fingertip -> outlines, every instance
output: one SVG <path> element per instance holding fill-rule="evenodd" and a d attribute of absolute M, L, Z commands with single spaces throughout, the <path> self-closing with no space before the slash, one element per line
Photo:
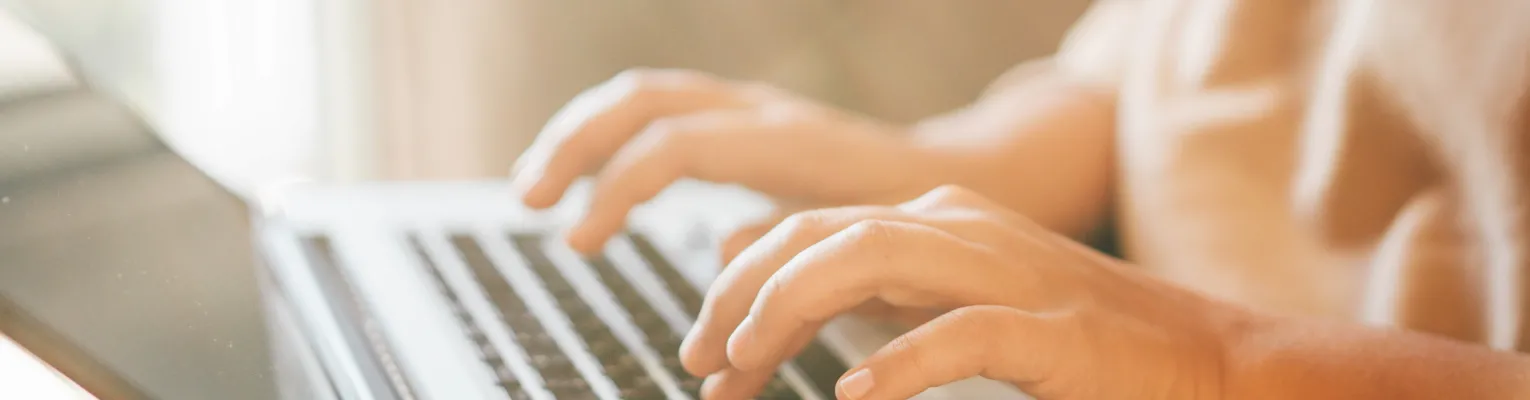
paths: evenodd
<path fill-rule="evenodd" d="M 762 346 L 756 339 L 756 330 L 753 316 L 744 319 L 729 337 L 726 347 L 726 354 L 730 364 L 735 368 L 742 370 L 754 370 L 760 367 L 760 350 Z"/>
<path fill-rule="evenodd" d="M 703 399 L 734 399 L 751 398 L 758 395 L 774 375 L 774 371 L 744 371 L 733 369 L 725 369 L 707 377 L 702 386 L 700 393 Z"/>
<path fill-rule="evenodd" d="M 839 399 L 846 400 L 857 400 L 865 398 L 868 393 L 876 386 L 875 378 L 870 368 L 863 368 L 849 374 L 838 381 L 836 385 L 836 395 Z"/>
<path fill-rule="evenodd" d="M 562 198 L 562 188 L 544 176 L 538 176 L 522 178 L 512 182 L 521 194 L 523 203 L 528 207 L 536 209 L 544 209 L 556 205 Z"/>
<path fill-rule="evenodd" d="M 573 250 L 583 255 L 587 255 L 592 254 L 590 240 L 582 237 L 582 236 L 571 230 L 564 234 L 564 242 Z"/>
<path fill-rule="evenodd" d="M 695 332 L 688 334 L 682 342 L 679 350 L 682 367 L 691 375 L 699 377 L 708 376 L 721 370 L 726 366 L 726 362 L 719 362 L 713 357 L 703 350 L 702 340 L 696 337 Z"/>
<path fill-rule="evenodd" d="M 579 253 L 589 255 L 599 253 L 603 248 L 606 242 L 612 234 L 601 229 L 587 218 L 582 220 L 572 228 L 565 232 L 565 239 L 568 245 Z"/>
<path fill-rule="evenodd" d="M 720 389 L 719 386 L 723 380 L 719 375 L 707 375 L 704 380 L 699 393 L 702 399 L 713 399 L 717 398 L 717 393 Z"/>

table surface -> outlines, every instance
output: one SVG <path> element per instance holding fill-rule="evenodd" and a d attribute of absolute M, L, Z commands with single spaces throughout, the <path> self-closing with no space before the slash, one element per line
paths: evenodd
<path fill-rule="evenodd" d="M 0 398 L 33 399 L 92 399 L 94 398 L 4 335 L 0 335 Z"/>

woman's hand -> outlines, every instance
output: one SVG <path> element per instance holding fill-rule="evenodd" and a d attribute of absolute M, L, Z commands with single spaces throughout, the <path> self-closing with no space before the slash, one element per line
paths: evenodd
<path fill-rule="evenodd" d="M 630 208 L 653 197 L 679 178 L 689 177 L 716 182 L 738 183 L 784 201 L 812 207 L 847 204 L 886 204 L 914 197 L 942 181 L 929 155 L 909 144 L 897 128 L 802 99 L 767 86 L 726 81 L 697 72 L 674 70 L 630 70 L 578 96 L 552 119 L 529 150 L 518 160 L 512 181 L 528 206 L 545 208 L 556 203 L 578 176 L 600 165 L 588 214 L 569 231 L 569 242 L 577 251 L 593 252 L 624 226 Z M 748 231 L 729 241 L 736 250 L 753 240 Z M 770 225 L 755 226 L 756 235 Z"/>
<path fill-rule="evenodd" d="M 1214 398 L 1222 395 L 1224 345 L 1246 314 L 1140 275 L 1121 263 L 1057 235 L 967 190 L 946 186 L 897 207 L 859 207 L 819 210 L 796 214 L 739 255 L 712 285 L 700 318 L 682 346 L 682 359 L 689 372 L 710 376 L 703 394 L 708 398 L 744 398 L 757 392 L 778 366 L 808 343 L 827 319 L 870 301 L 881 301 L 900 307 L 950 311 L 902 336 L 841 378 L 839 398 L 901 400 L 927 388 L 976 375 L 1009 382 L 1042 399 L 1103 398 Z"/>

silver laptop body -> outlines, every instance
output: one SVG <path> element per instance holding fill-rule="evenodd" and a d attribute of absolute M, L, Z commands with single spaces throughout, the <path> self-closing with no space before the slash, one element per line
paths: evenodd
<path fill-rule="evenodd" d="M 557 233 L 572 223 L 584 202 L 582 187 L 554 211 L 536 212 L 521 207 L 501 182 L 448 182 L 289 187 L 271 192 L 259 201 L 255 233 L 269 268 L 263 283 L 277 342 L 290 342 L 273 347 L 306 349 L 279 357 L 293 373 L 278 377 L 285 397 L 324 399 L 696 399 L 701 380 L 684 373 L 675 354 L 700 305 L 702 289 L 715 275 L 719 258 L 711 239 L 730 227 L 765 212 L 765 201 L 742 190 L 696 183 L 679 184 L 632 214 L 630 232 L 613 239 L 599 257 L 582 258 L 564 245 Z M 793 362 L 783 366 L 759 398 L 784 399 L 834 399 L 833 385 L 843 372 L 896 336 L 895 331 L 850 316 L 835 321 Z M 978 378 L 927 391 L 921 398 L 1022 398 L 1008 386 Z"/>

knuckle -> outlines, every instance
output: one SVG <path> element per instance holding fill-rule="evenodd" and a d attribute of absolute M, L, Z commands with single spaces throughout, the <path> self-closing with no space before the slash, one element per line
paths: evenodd
<path fill-rule="evenodd" d="M 850 242 L 865 246 L 877 246 L 889 244 L 898 229 L 894 223 L 880 220 L 862 220 L 853 224 L 843 231 Z"/>
<path fill-rule="evenodd" d="M 952 325 L 961 329 L 978 329 L 989 328 L 992 321 L 999 319 L 1008 317 L 1007 308 L 999 306 L 987 305 L 978 305 L 959 308 L 950 312 Z"/>
<path fill-rule="evenodd" d="M 688 86 L 703 86 L 717 82 L 709 75 L 698 71 L 683 69 L 668 69 L 645 67 L 634 67 L 619 72 L 608 82 L 612 85 L 629 88 L 636 93 L 648 91 L 659 87 Z"/>
<path fill-rule="evenodd" d="M 928 355 L 919 343 L 923 340 L 923 335 L 911 332 L 911 333 L 899 336 L 894 339 L 888 345 L 893 352 L 904 355 L 907 367 L 915 379 L 928 384 L 932 379 L 931 362 Z"/>
<path fill-rule="evenodd" d="M 821 232 L 827 228 L 829 217 L 829 211 L 825 210 L 811 210 L 809 211 L 798 212 L 789 216 L 779 224 L 777 229 L 787 233 L 791 237 L 802 237 Z"/>
<path fill-rule="evenodd" d="M 757 104 L 778 104 L 791 97 L 780 89 L 768 83 L 755 81 L 735 82 L 734 87 L 738 95 L 742 98 Z"/>
<path fill-rule="evenodd" d="M 633 83 L 640 82 L 646 77 L 651 75 L 655 71 L 651 68 L 643 67 L 632 67 L 619 72 L 609 81 L 614 82 L 622 82 Z"/>
<path fill-rule="evenodd" d="M 788 288 L 786 287 L 792 278 L 793 272 L 788 270 L 778 270 L 768 279 L 763 283 L 759 289 L 756 304 L 754 306 L 761 309 L 768 308 L 767 305 L 772 306 L 780 306 L 784 303 L 789 304 L 792 297 L 786 294 Z"/>
<path fill-rule="evenodd" d="M 652 80 L 655 73 L 651 68 L 631 68 L 621 71 L 600 87 L 605 91 L 619 94 L 619 98 L 630 100 L 635 97 L 645 89 Z"/>
<path fill-rule="evenodd" d="M 642 135 L 649 140 L 653 140 L 660 144 L 666 144 L 682 140 L 689 130 L 684 122 L 676 118 L 671 117 L 655 119 L 647 125 Z"/>
<path fill-rule="evenodd" d="M 697 143 L 701 140 L 705 132 L 704 127 L 699 127 L 695 122 L 684 117 L 669 117 L 657 119 L 649 123 L 639 137 L 653 146 L 654 151 L 663 152 L 667 154 L 673 154 L 677 152 L 686 152 L 706 145 Z"/>
<path fill-rule="evenodd" d="M 962 186 L 953 184 L 944 184 L 932 190 L 921 196 L 921 200 L 942 203 L 960 202 L 982 197 L 975 192 Z"/>
<path fill-rule="evenodd" d="M 1007 307 L 994 305 L 980 305 L 959 308 L 950 312 L 950 318 L 949 329 L 964 337 L 987 337 L 994 336 L 994 333 L 1002 333 L 1006 336 L 1021 329 L 1020 318 L 1024 315 L 1022 311 Z"/>
<path fill-rule="evenodd" d="M 989 361 L 987 357 L 1002 346 L 1002 338 L 1012 338 L 1021 333 L 1017 318 L 1021 311 L 1006 307 L 991 305 L 980 305 L 959 308 L 949 313 L 950 321 L 946 325 L 952 336 L 978 341 L 977 345 L 968 348 L 976 353 L 967 355 L 975 359 Z"/>

